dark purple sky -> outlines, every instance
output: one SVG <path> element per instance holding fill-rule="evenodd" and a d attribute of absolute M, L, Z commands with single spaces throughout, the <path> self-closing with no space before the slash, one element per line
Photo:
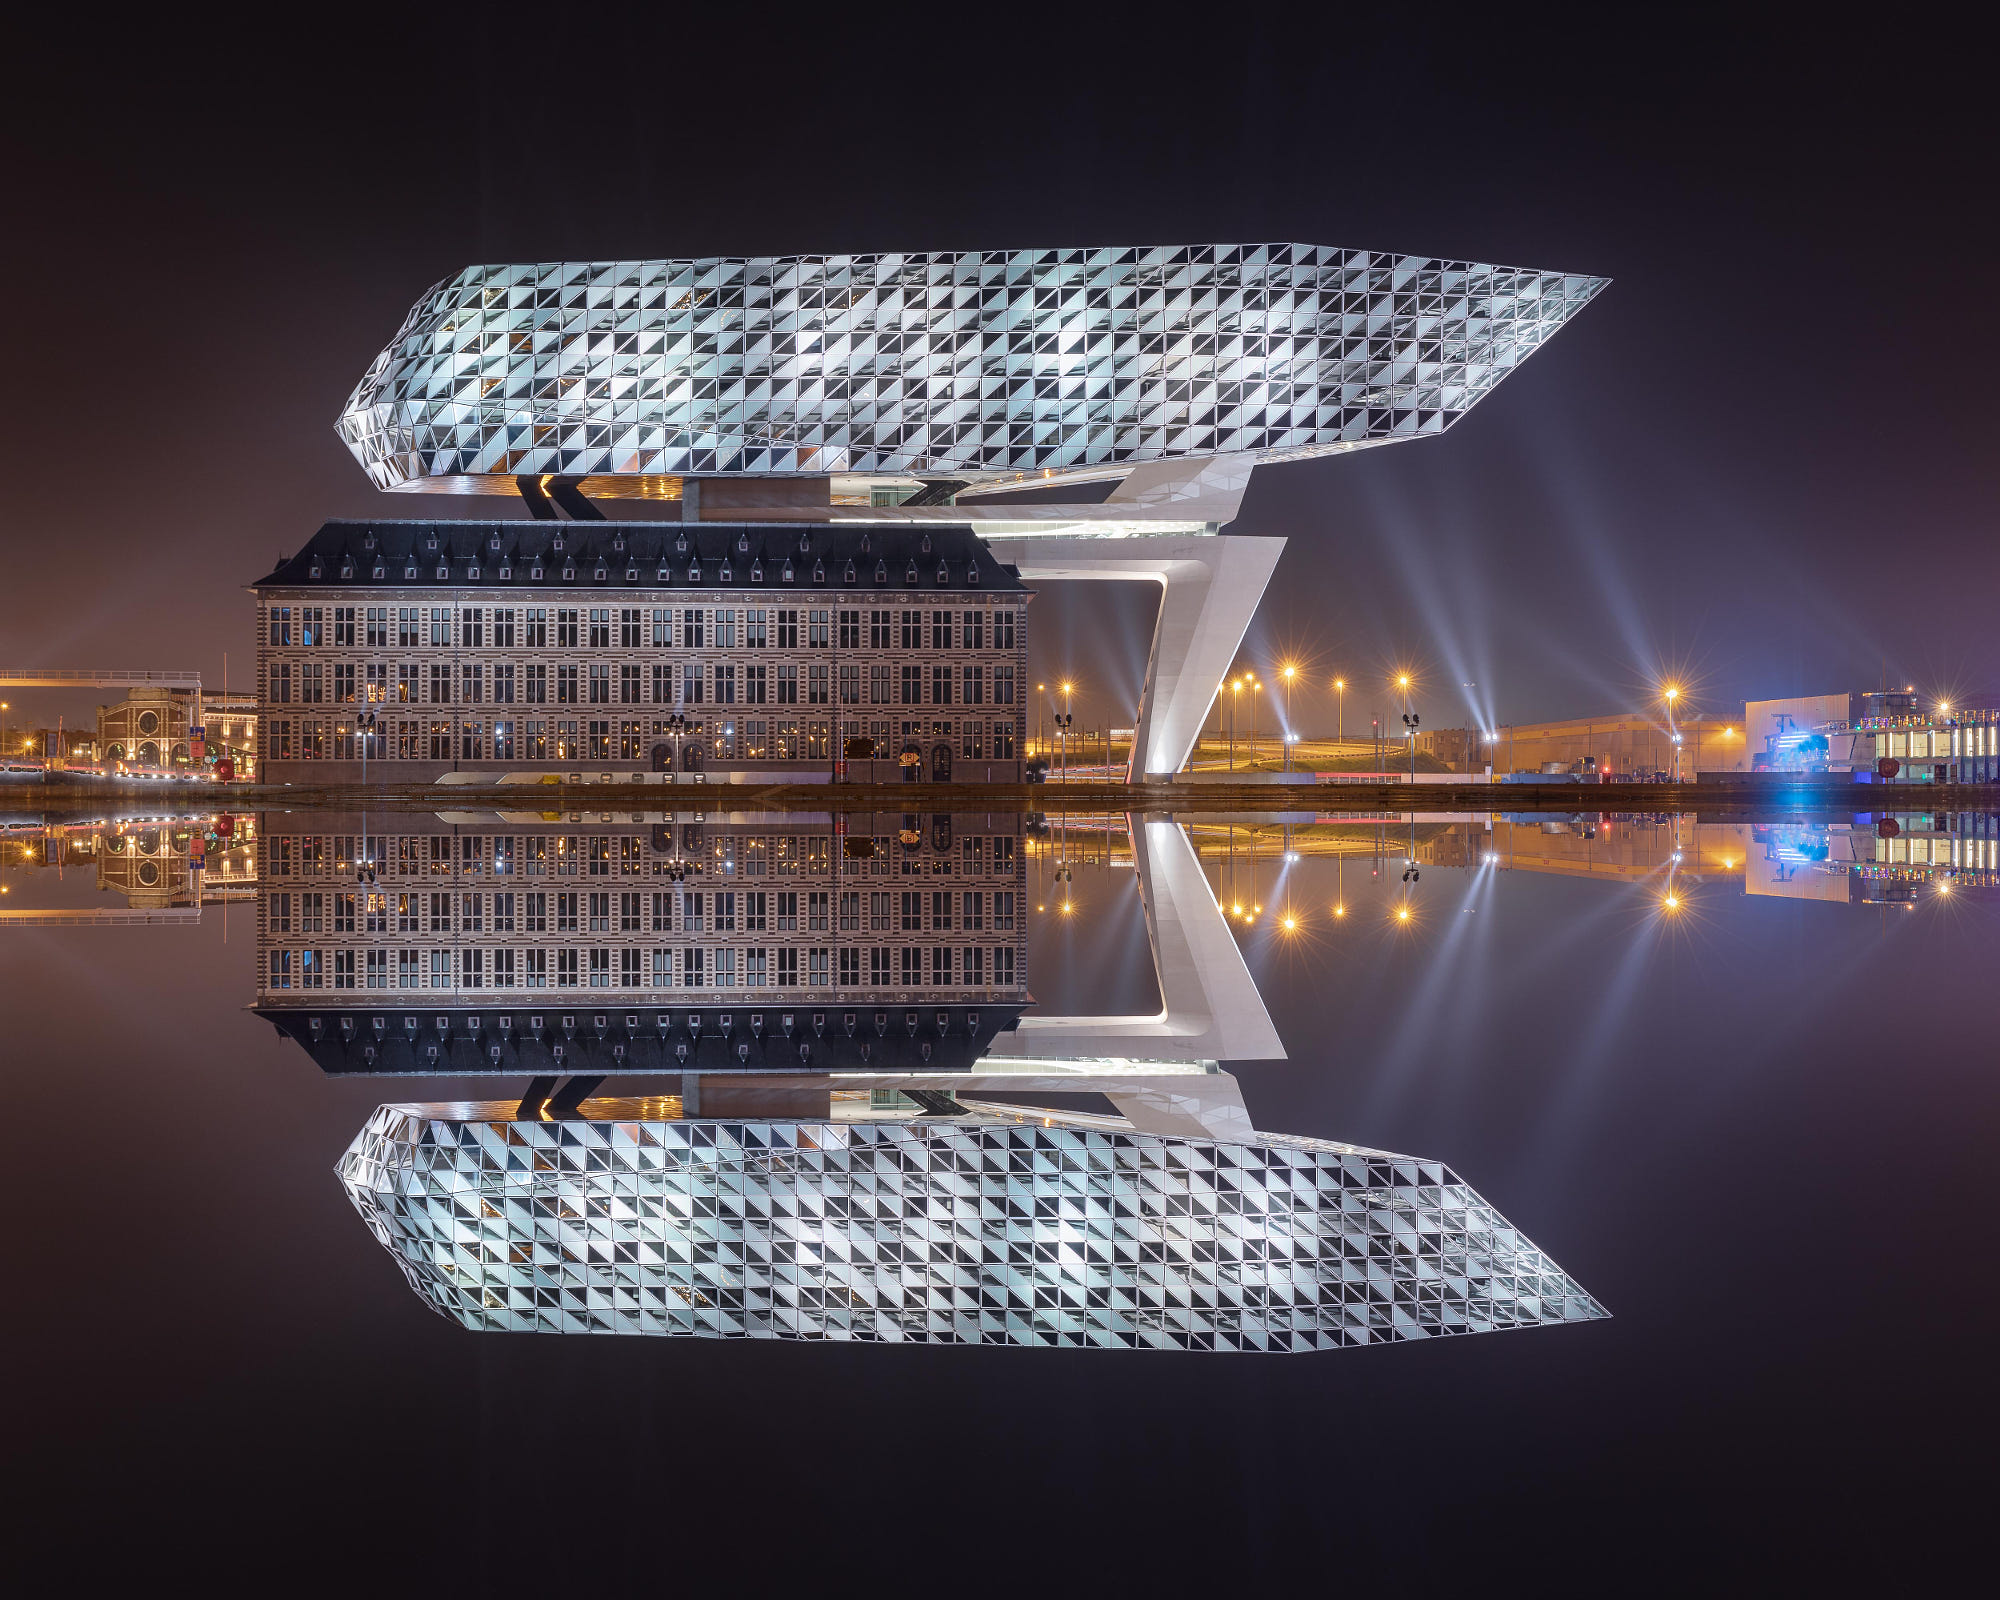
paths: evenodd
<path fill-rule="evenodd" d="M 826 18 L 800 33 L 663 12 L 644 24 L 359 12 L 317 13 L 305 36 L 207 32 L 176 14 L 148 32 L 49 38 L 4 108 L 14 238 L 3 263 L 13 338 L 7 413 L 5 655 L 52 663 L 248 661 L 247 582 L 331 515 L 484 511 L 484 504 L 379 498 L 331 431 L 338 406 L 421 290 L 472 260 L 1289 238 L 1604 273 L 1616 284 L 1447 438 L 1267 472 L 1240 526 L 1293 539 L 1250 642 L 1259 663 L 1294 652 L 1373 684 L 1400 658 L 1421 664 L 1428 722 L 1531 719 L 1629 706 L 1666 665 L 1692 676 L 1712 703 L 1902 678 L 1962 695 L 1999 687 L 1979 594 L 1992 581 L 1996 346 L 1985 88 L 1949 34 L 1664 21 L 1616 34 L 1605 12 L 1387 26 L 1345 9 L 1291 20 L 1262 8 L 1152 26 L 992 17 Z M 1146 607 L 1093 588 L 1048 600 L 1037 654 L 1090 686 L 1083 713 L 1123 721 L 1143 658 Z"/>

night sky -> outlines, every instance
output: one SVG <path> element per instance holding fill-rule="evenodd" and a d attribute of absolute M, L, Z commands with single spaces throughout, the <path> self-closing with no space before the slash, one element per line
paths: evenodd
<path fill-rule="evenodd" d="M 0 652 L 11 664 L 187 666 L 250 681 L 250 582 L 332 516 L 499 515 L 508 502 L 376 495 L 332 429 L 352 385 L 426 286 L 474 261 L 1297 239 L 1608 275 L 1609 289 L 1446 437 L 1260 473 L 1236 529 L 1292 539 L 1245 650 L 1262 670 L 1291 655 L 1364 684 L 1416 664 L 1427 726 L 1602 713 L 1638 705 L 1672 671 L 1706 704 L 1906 682 L 1961 699 L 2000 689 L 1992 644 L 1995 385 L 1991 93 L 1979 51 L 1940 21 L 1766 23 L 1546 9 L 1387 24 L 1346 8 L 1136 14 L 1115 24 L 1068 11 L 657 12 L 645 23 L 499 9 L 323 10 L 225 29 L 186 11 L 17 36 L 5 105 L 10 333 Z M 378 1094 L 317 1083 L 248 1016 L 247 949 L 121 931 L 0 949 L 0 993 L 48 997 L 15 1025 L 10 1116 L 36 1153 L 17 1179 L 8 1402 L 11 1547 L 70 1564 L 257 1575 L 268 1593 L 336 1572 L 396 1593 L 406 1572 L 448 1589 L 567 1567 L 577 1591 L 714 1574 L 761 1593 L 765 1560 L 840 1588 L 1233 1589 L 1249 1578 L 1404 1575 L 1421 1589 L 1679 1591 L 1731 1571 L 1903 1581 L 1965 1531 L 1992 1417 L 1990 1251 L 1970 1219 L 1993 1126 L 1990 1031 L 1950 997 L 1984 993 L 1991 911 L 1886 941 L 1874 920 L 1812 925 L 1808 906 L 1744 905 L 1716 953 L 1669 955 L 1643 985 L 1580 885 L 1533 880 L 1511 890 L 1520 958 L 1463 983 L 1369 962 L 1275 973 L 1271 999 L 1298 1071 L 1247 1075 L 1258 1122 L 1449 1159 L 1618 1314 L 1611 1324 L 1295 1363 L 1036 1362 L 1001 1352 L 879 1352 L 505 1339 L 477 1343 L 421 1313 L 331 1186 L 330 1164 Z M 1036 665 L 1079 679 L 1079 720 L 1126 720 L 1145 656 L 1147 597 L 1090 584 L 1037 603 Z M 16 705 L 80 716 L 92 699 L 12 691 Z M 100 1148 L 77 1134 L 106 1105 L 124 1118 Z M 92 1161 L 128 1163 L 112 1190 L 88 1181 Z"/>
<path fill-rule="evenodd" d="M 294 40 L 173 23 L 123 41 L 54 39 L 8 103 L 14 247 L 5 256 L 15 355 L 6 392 L 8 583 L 0 589 L 0 638 L 24 661 L 248 668 L 249 582 L 331 516 L 491 514 L 507 503 L 378 496 L 333 433 L 334 415 L 422 290 L 471 261 L 1290 239 L 1606 274 L 1614 285 L 1446 437 L 1260 473 L 1237 528 L 1292 539 L 1246 650 L 1253 665 L 1292 655 L 1362 686 L 1414 662 L 1431 726 L 1602 713 L 1635 705 L 1671 670 L 1719 709 L 1749 697 L 1870 687 L 1884 674 L 1960 697 L 2000 688 L 1978 592 L 1993 580 L 1997 323 L 1990 314 L 1989 98 L 1950 37 L 1665 19 L 1629 28 L 1600 12 L 1394 27 L 1344 8 L 1313 21 L 1256 11 L 1170 26 L 1008 16 L 957 32 L 930 10 L 786 28 L 662 13 L 646 24 L 422 20 L 349 11 Z M 1127 721 L 1150 623 L 1147 593 L 1091 586 L 1043 601 L 1037 662 L 1082 682 L 1085 719 Z"/>

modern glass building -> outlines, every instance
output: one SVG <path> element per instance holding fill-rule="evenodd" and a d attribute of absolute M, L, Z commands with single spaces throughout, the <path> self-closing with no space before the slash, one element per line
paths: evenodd
<path fill-rule="evenodd" d="M 854 1097 L 837 1117 L 811 1121 L 686 1119 L 675 1101 L 585 1101 L 570 1118 L 523 1118 L 514 1105 L 387 1105 L 376 1111 L 337 1167 L 350 1198 L 419 1297 L 444 1316 L 472 1330 L 1268 1352 L 1307 1351 L 1597 1319 L 1604 1309 L 1444 1165 L 1321 1141 L 1258 1135 L 1244 1143 L 1142 1134 L 1115 1120 L 946 1105 L 933 1118 L 874 1112 L 868 1097 Z"/>
<path fill-rule="evenodd" d="M 1242 454 L 1264 461 L 1321 454 L 1443 432 L 1605 286 L 1599 277 L 1291 243 L 493 265 L 472 266 L 423 295 L 342 409 L 338 429 L 379 488 L 511 491 L 516 476 L 570 478 L 596 494 L 675 498 L 687 477 L 778 475 L 994 484 L 1128 469 L 1141 463 Z"/>

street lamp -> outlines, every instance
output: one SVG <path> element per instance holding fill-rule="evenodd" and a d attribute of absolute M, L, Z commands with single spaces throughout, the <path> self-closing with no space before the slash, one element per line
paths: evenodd
<path fill-rule="evenodd" d="M 1234 752 L 1238 698 L 1243 686 L 1243 681 L 1238 679 L 1231 682 L 1229 686 L 1231 692 L 1228 765 L 1230 771 L 1234 771 Z"/>
<path fill-rule="evenodd" d="M 1288 664 L 1282 668 L 1282 677 L 1284 681 L 1286 737 L 1284 743 L 1283 771 L 1289 772 L 1292 728 L 1292 712 L 1291 693 L 1293 681 L 1297 672 L 1296 666 Z"/>
<path fill-rule="evenodd" d="M 1333 687 L 1337 696 L 1337 743 L 1344 743 L 1344 695 L 1346 684 L 1343 677 L 1336 677 L 1333 681 Z"/>
<path fill-rule="evenodd" d="M 1071 709 L 1074 683 L 1066 680 L 1060 686 L 1064 699 L 1064 711 L 1061 718 L 1062 758 L 1062 770 L 1065 781 L 1067 774 L 1067 758 L 1069 746 L 1069 731 L 1073 724 L 1073 713 Z"/>
<path fill-rule="evenodd" d="M 1252 672 L 1248 677 L 1252 695 L 1251 710 L 1251 759 L 1254 764 L 1258 754 L 1257 733 L 1257 695 L 1261 692 L 1262 684 Z"/>

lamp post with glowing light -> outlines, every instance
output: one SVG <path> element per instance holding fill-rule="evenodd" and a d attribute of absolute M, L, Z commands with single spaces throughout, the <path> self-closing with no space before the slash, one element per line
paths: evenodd
<path fill-rule="evenodd" d="M 1343 677 L 1337 677 L 1332 681 L 1337 698 L 1337 743 L 1344 743 L 1344 693 L 1346 685 Z"/>
<path fill-rule="evenodd" d="M 1410 711 L 1410 693 L 1412 686 L 1412 676 L 1406 672 L 1398 674 L 1395 684 L 1404 697 L 1404 710 L 1402 719 L 1406 728 L 1406 737 L 1409 742 L 1410 781 L 1414 784 L 1415 739 L 1420 719 Z"/>
<path fill-rule="evenodd" d="M 1680 748 L 1682 743 L 1680 734 L 1674 720 L 1675 711 L 1682 692 L 1678 685 L 1668 684 L 1662 687 L 1662 698 L 1666 705 L 1668 726 L 1674 755 L 1674 782 L 1678 784 L 1681 780 Z"/>
<path fill-rule="evenodd" d="M 1251 753 L 1252 764 L 1258 759 L 1257 728 L 1257 696 L 1261 691 L 1262 685 L 1253 672 L 1247 675 L 1252 696 L 1251 707 L 1251 729 L 1250 733 Z"/>
<path fill-rule="evenodd" d="M 1228 768 L 1233 773 L 1234 767 L 1237 703 L 1243 684 L 1240 678 L 1229 683 L 1231 695 L 1229 711 Z"/>
<path fill-rule="evenodd" d="M 1285 731 L 1282 770 L 1289 772 L 1290 764 L 1290 750 L 1292 739 L 1292 707 L 1291 694 L 1292 686 L 1297 670 L 1295 666 L 1288 664 L 1281 669 L 1285 692 Z"/>

